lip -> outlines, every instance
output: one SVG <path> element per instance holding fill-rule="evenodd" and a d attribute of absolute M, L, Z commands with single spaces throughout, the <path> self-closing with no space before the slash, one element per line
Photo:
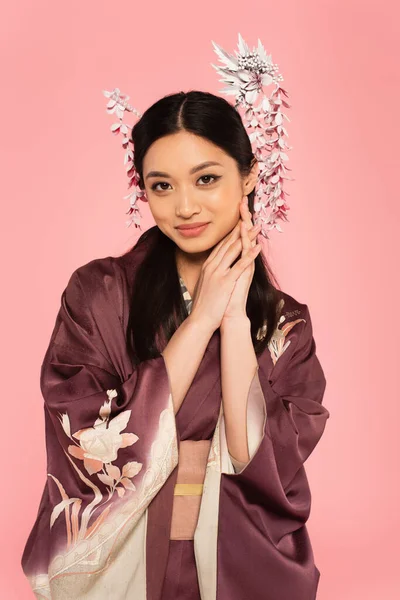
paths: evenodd
<path fill-rule="evenodd" d="M 177 227 L 177 230 L 185 237 L 194 237 L 200 234 L 205 230 L 209 223 L 208 222 L 205 222 L 201 223 L 196 223 L 188 225 L 182 225 Z"/>
<path fill-rule="evenodd" d="M 183 230 L 202 227 L 204 225 L 208 224 L 208 222 L 195 222 L 197 223 L 187 224 L 181 225 L 177 227 L 177 229 L 182 230 Z"/>

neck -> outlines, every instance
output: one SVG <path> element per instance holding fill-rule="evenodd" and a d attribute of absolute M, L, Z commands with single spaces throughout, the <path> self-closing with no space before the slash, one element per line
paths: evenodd
<path fill-rule="evenodd" d="M 183 251 L 177 246 L 175 252 L 177 269 L 179 274 L 182 278 L 191 296 L 193 297 L 194 290 L 200 274 L 202 266 L 209 255 L 212 249 L 197 253 L 187 253 Z"/>

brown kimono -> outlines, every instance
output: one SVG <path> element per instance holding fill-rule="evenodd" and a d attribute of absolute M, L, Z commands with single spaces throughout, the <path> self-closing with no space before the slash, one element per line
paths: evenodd
<path fill-rule="evenodd" d="M 308 307 L 281 291 L 280 320 L 267 349 L 258 357 L 258 367 L 248 392 L 247 415 L 249 463 L 237 463 L 228 453 L 221 394 L 219 329 L 213 334 L 188 393 L 175 416 L 164 356 L 144 361 L 134 370 L 126 346 L 129 299 L 141 251 L 133 250 L 122 256 L 96 259 L 74 270 L 67 284 L 41 370 L 41 385 L 44 401 L 48 474 L 35 523 L 23 551 L 22 565 L 36 598 L 94 600 L 315 600 L 319 577 L 306 527 L 311 501 L 304 463 L 322 436 L 329 413 L 322 403 L 326 382 L 318 359 Z M 181 280 L 182 291 L 190 313 L 190 297 Z"/>

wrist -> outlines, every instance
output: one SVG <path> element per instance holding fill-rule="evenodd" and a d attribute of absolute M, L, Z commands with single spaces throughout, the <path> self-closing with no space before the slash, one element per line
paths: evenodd
<path fill-rule="evenodd" d="M 222 334 L 224 330 L 229 330 L 234 329 L 232 330 L 244 329 L 246 330 L 251 329 L 251 322 L 246 313 L 241 314 L 243 315 L 239 315 L 232 317 L 224 317 L 221 323 L 220 329 Z"/>
<path fill-rule="evenodd" d="M 203 336 L 206 338 L 210 338 L 213 334 L 216 328 L 212 326 L 211 322 L 205 319 L 200 319 L 196 317 L 192 312 L 184 321 L 187 325 L 187 326 L 196 331 L 198 335 Z"/>

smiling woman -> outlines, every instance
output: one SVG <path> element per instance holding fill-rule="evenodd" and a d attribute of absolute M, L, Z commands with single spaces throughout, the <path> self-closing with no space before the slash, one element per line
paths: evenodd
<path fill-rule="evenodd" d="M 37 598 L 103 600 L 132 598 L 142 600 L 314 600 L 319 577 L 306 527 L 311 500 L 304 464 L 321 437 L 329 412 L 321 405 L 326 381 L 317 356 L 308 306 L 280 290 L 256 239 L 259 229 L 252 227 L 258 164 L 239 113 L 229 102 L 206 92 L 193 91 L 165 96 L 148 109 L 132 129 L 136 169 L 156 224 L 123 256 L 95 259 L 75 270 L 67 283 L 40 374 L 45 407 L 48 474 L 37 517 L 23 553 L 22 565 Z"/>
<path fill-rule="evenodd" d="M 139 186 L 145 193 L 156 226 L 141 236 L 138 245 L 147 244 L 149 252 L 137 274 L 139 285 L 135 287 L 133 302 L 137 309 L 131 313 L 128 336 L 132 338 L 135 328 L 135 350 L 132 344 L 132 352 L 142 359 L 158 355 L 158 347 L 149 340 L 149 331 L 158 332 L 166 342 L 185 317 L 177 290 L 178 286 L 178 273 L 182 276 L 189 291 L 193 294 L 205 261 L 214 247 L 232 231 L 240 219 L 240 202 L 247 195 L 250 212 L 253 213 L 254 196 L 259 167 L 252 150 L 251 144 L 238 111 L 227 100 L 206 92 L 192 91 L 166 96 L 148 108 L 132 129 L 131 139 L 134 146 L 135 168 L 139 178 Z M 252 337 L 258 352 L 266 348 L 277 322 L 278 284 L 265 256 L 260 253 L 255 259 L 255 272 L 248 294 L 247 313 L 252 323 Z M 151 287 L 155 297 L 164 298 L 164 302 L 150 307 L 144 290 Z M 267 336 L 257 340 L 257 331 L 266 324 Z M 188 229 L 197 223 L 206 225 L 198 229 Z M 166 278 L 159 278 L 160 269 Z"/>

